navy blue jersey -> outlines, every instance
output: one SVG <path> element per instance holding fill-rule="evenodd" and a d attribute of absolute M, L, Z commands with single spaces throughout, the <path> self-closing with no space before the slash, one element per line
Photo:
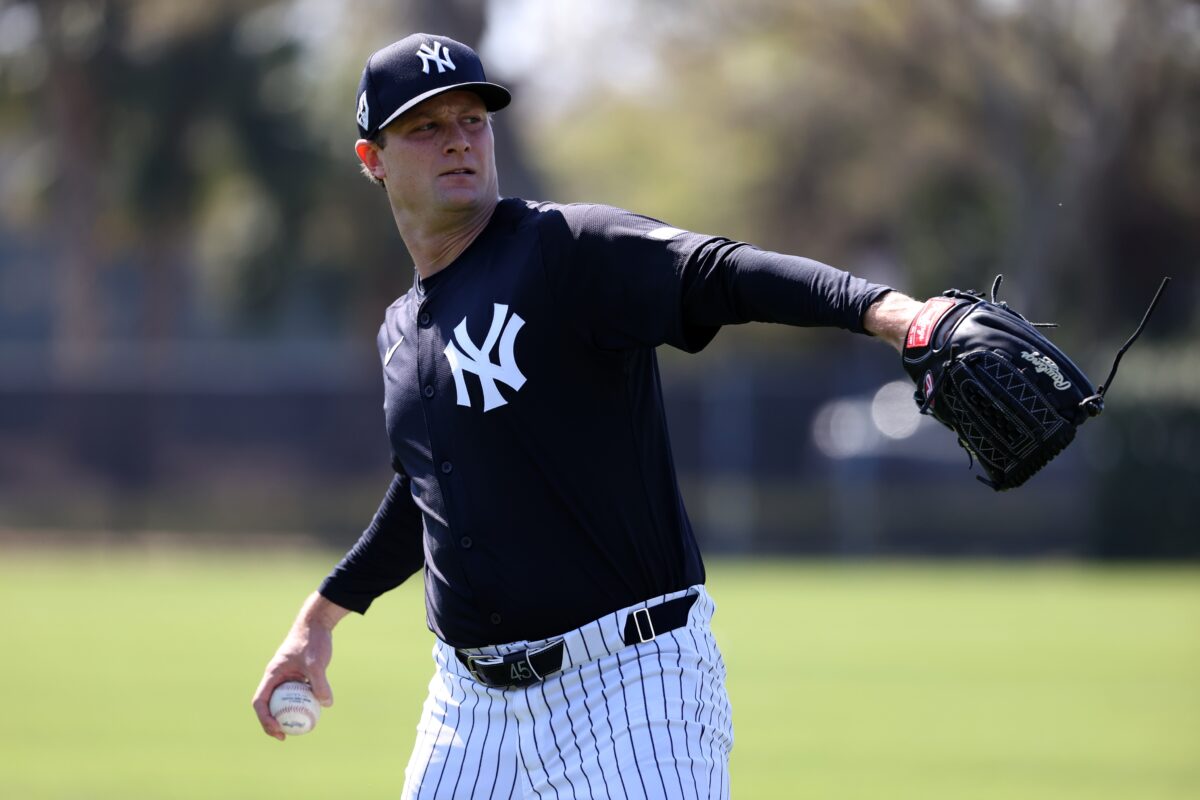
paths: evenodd
<path fill-rule="evenodd" d="M 388 309 L 378 339 L 385 380 L 385 416 L 396 475 L 371 525 L 319 589 L 326 599 L 363 613 L 374 599 L 424 566 L 428 625 L 443 641 L 464 648 L 553 636 L 633 603 L 704 582 L 704 567 L 677 487 L 654 348 L 665 343 L 692 353 L 705 347 L 722 325 L 752 321 L 834 326 L 861 332 L 865 309 L 888 290 L 808 259 L 761 251 L 744 243 L 682 231 L 652 219 L 606 206 L 541 203 L 501 200 L 488 226 L 452 264 L 415 286 Z"/>

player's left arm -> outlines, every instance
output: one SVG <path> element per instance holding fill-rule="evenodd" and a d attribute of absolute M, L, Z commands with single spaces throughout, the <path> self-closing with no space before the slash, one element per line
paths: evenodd
<path fill-rule="evenodd" d="M 602 349 L 668 344 L 693 353 L 704 348 L 722 326 L 755 322 L 843 328 L 855 332 L 876 335 L 899 349 L 920 304 L 894 290 L 809 258 L 766 251 L 746 243 L 669 227 L 657 220 L 606 206 L 579 206 L 561 209 L 571 233 L 569 247 L 546 263 L 564 265 L 548 276 L 561 306 L 579 311 L 570 318 Z"/>
<path fill-rule="evenodd" d="M 888 343 L 899 352 L 902 352 L 907 333 L 913 320 L 922 307 L 922 303 L 894 290 L 885 294 L 870 305 L 863 317 L 863 327 L 869 333 Z"/>

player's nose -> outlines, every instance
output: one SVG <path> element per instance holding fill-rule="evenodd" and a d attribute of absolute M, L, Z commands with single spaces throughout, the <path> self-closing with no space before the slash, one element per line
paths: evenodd
<path fill-rule="evenodd" d="M 469 138 L 465 129 L 461 124 L 455 123 L 451 123 L 446 128 L 446 134 L 443 146 L 444 153 L 447 154 L 469 152 L 471 148 Z"/>

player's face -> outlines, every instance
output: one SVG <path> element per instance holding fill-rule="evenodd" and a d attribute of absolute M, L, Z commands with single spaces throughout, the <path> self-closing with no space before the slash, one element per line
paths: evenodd
<path fill-rule="evenodd" d="M 408 111 L 386 129 L 386 146 L 378 151 L 386 174 L 384 180 L 393 204 L 416 213 L 470 210 L 494 203 L 499 195 L 492 130 L 483 101 L 476 94 L 466 91 L 453 91 L 431 98 Z"/>

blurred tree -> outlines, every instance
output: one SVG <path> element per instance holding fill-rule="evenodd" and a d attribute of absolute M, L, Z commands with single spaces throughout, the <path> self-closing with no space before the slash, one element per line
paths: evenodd
<path fill-rule="evenodd" d="M 774 248 L 821 258 L 929 294 L 951 285 L 982 288 L 1000 271 L 1009 274 L 1008 295 L 1035 314 L 1060 315 L 1067 345 L 1097 335 L 1116 340 L 1132 325 L 1161 274 L 1176 274 L 1172 308 L 1155 321 L 1155 335 L 1194 326 L 1200 241 L 1200 184 L 1182 176 L 1200 174 L 1200 63 L 1200 11 L 1187 0 L 1100 0 L 1091 3 L 979 0 L 951 5 L 889 0 L 837 1 L 744 0 L 702 3 L 667 2 L 637 9 L 638 27 L 621 40 L 602 27 L 588 42 L 584 56 L 609 64 L 648 58 L 651 64 L 617 82 L 601 67 L 538 139 L 554 184 L 574 200 L 594 195 L 695 227 L 748 238 Z M 1030 302 L 1037 292 L 1079 303 Z"/>
<path fill-rule="evenodd" d="M 48 138 L 53 157 L 46 162 L 51 174 L 41 222 L 44 237 L 59 251 L 54 263 L 59 291 L 54 338 L 77 363 L 101 338 L 124 334 L 153 339 L 180 335 L 188 328 L 193 290 L 204 287 L 206 275 L 189 275 L 197 237 L 214 237 L 199 248 L 213 266 L 242 283 L 219 300 L 258 313 L 279 297 L 280 272 L 304 261 L 293 236 L 311 185 L 325 165 L 308 150 L 298 104 L 263 102 L 273 78 L 296 59 L 297 46 L 289 41 L 263 52 L 247 52 L 238 41 L 240 15 L 267 6 L 264 0 L 197 5 L 172 3 L 43 0 L 23 6 L 34 10 L 41 31 L 34 48 L 44 53 L 48 65 L 42 80 L 23 87 L 30 111 L 25 122 L 31 136 Z M 101 272 L 132 287 L 109 299 L 101 282 Z"/>
<path fill-rule="evenodd" d="M 198 334 L 335 335 L 349 326 L 373 333 L 382 308 L 409 283 L 408 263 L 383 198 L 365 186 L 353 154 L 353 94 L 364 55 L 415 28 L 452 30 L 468 41 L 479 40 L 488 8 L 481 2 L 438 3 L 371 0 L 339 7 L 292 0 L 228 0 L 204 4 L 166 3 L 149 0 L 0 0 L 6 33 L 0 35 L 0 148 L 41 155 L 45 181 L 4 187 L 35 212 L 1 217 L 9 226 L 33 231 L 50 251 L 57 292 L 53 305 L 53 341 L 62 348 L 64 366 L 89 364 L 96 344 L 111 338 L 161 340 Z M 500 137 L 506 189 L 528 191 L 536 182 L 512 134 Z"/>
<path fill-rule="evenodd" d="M 43 80 L 26 87 L 44 106 L 28 123 L 35 136 L 47 139 L 50 156 L 41 167 L 54 171 L 46 217 L 52 239 L 58 250 L 55 316 L 60 369 L 77 370 L 91 354 L 90 347 L 102 332 L 101 310 L 95 301 L 98 269 L 102 265 L 100 171 L 104 158 L 107 109 L 95 86 L 96 73 L 85 62 L 112 58 L 103 27 L 104 16 L 93 8 L 48 1 L 27 7 L 32 19 L 41 19 L 44 29 L 42 56 L 46 63 Z"/>

